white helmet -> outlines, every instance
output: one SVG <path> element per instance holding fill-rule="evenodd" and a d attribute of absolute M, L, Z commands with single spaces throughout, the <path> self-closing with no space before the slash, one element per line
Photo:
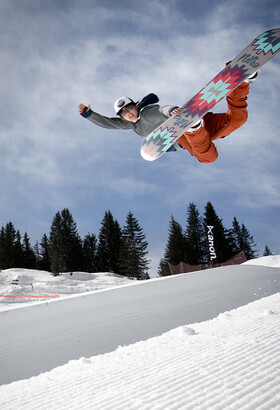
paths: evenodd
<path fill-rule="evenodd" d="M 126 106 L 129 104 L 135 104 L 133 100 L 128 97 L 124 96 L 126 97 L 121 97 L 117 99 L 114 105 L 114 109 L 117 115 L 119 115 L 120 111 Z"/>

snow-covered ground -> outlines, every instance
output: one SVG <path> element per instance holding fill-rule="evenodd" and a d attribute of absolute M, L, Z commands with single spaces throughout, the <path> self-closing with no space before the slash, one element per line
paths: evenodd
<path fill-rule="evenodd" d="M 64 273 L 55 277 L 48 272 L 42 271 L 23 269 L 7 269 L 0 272 L 0 311 L 10 309 L 14 307 L 18 307 L 18 304 L 30 303 L 36 301 L 57 298 L 63 298 L 77 294 L 97 290 L 110 288 L 132 282 L 128 278 L 112 273 L 90 273 L 82 272 Z"/>
<path fill-rule="evenodd" d="M 39 272 L 17 270 L 17 275 L 29 276 L 25 286 L 33 284 L 34 292 L 49 295 L 61 294 L 59 298 L 27 303 L 7 303 L 8 299 L 2 304 L 0 315 L 0 410 L 71 409 L 147 409 L 237 409 L 280 409 L 280 256 L 270 256 L 235 266 L 231 266 L 141 282 L 133 281 L 107 274 L 99 274 L 93 279 L 85 274 L 62 275 L 60 284 L 53 285 L 54 277 L 39 281 Z M 23 294 L 23 285 L 9 285 L 16 272 L 9 271 L 0 272 L 0 294 L 9 291 Z M 99 279 L 99 290 L 92 291 L 94 284 L 87 283 Z M 107 284 L 107 289 L 101 290 L 103 279 Z M 74 286 L 72 280 L 78 281 Z"/>

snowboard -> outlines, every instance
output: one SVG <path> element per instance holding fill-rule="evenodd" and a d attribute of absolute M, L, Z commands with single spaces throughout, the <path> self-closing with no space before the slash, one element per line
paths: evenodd
<path fill-rule="evenodd" d="M 182 106 L 180 115 L 171 117 L 164 122 L 147 136 L 141 147 L 141 154 L 144 159 L 148 161 L 153 161 L 157 159 L 167 151 L 180 137 L 183 133 L 202 117 L 229 93 L 233 90 L 280 51 L 280 28 L 276 28 L 267 31 L 259 35 L 203 88 L 190 100 Z"/>

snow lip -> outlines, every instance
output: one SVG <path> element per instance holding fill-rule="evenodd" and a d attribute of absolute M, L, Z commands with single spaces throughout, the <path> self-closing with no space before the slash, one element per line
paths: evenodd
<path fill-rule="evenodd" d="M 19 268 L 13 268 L 0 271 L 0 295 L 6 296 L 0 299 L 0 314 L 10 310 L 25 308 L 36 305 L 55 303 L 60 303 L 67 299 L 84 298 L 88 296 L 100 293 L 105 293 L 120 288 L 139 286 L 147 286 L 146 284 L 161 281 L 174 281 L 177 277 L 194 276 L 207 271 L 209 275 L 214 275 L 216 271 L 222 269 L 226 272 L 231 270 L 241 269 L 245 272 L 254 266 L 259 271 L 262 267 L 271 268 L 276 268 L 280 267 L 280 255 L 272 255 L 247 261 L 241 265 L 232 265 L 204 270 L 163 277 L 160 277 L 142 281 L 133 280 L 123 276 L 109 272 L 88 273 L 79 271 L 63 273 L 57 276 L 53 276 L 50 272 Z M 33 291 L 34 295 L 59 296 L 55 298 L 51 297 L 40 300 L 31 297 L 16 299 L 14 295 L 28 295 Z M 18 284 L 13 284 L 13 281 L 18 281 Z M 11 298 L 7 297 L 11 294 Z"/>
<path fill-rule="evenodd" d="M 267 255 L 269 256 L 264 256 L 256 259 L 252 259 L 247 261 L 242 264 L 244 265 L 259 265 L 269 267 L 276 268 L 280 267 L 280 256 L 278 255 Z"/>

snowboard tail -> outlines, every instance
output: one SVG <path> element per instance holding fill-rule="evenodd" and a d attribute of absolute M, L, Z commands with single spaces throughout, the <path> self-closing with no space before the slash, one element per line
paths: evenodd
<path fill-rule="evenodd" d="M 180 137 L 189 128 L 209 111 L 219 102 L 251 75 L 277 54 L 280 50 L 280 28 L 265 31 L 257 37 L 203 88 L 190 100 L 182 106 L 180 115 L 172 117 L 168 119 L 147 136 L 141 147 L 141 154 L 144 159 L 150 161 L 154 161 L 166 152 Z"/>

